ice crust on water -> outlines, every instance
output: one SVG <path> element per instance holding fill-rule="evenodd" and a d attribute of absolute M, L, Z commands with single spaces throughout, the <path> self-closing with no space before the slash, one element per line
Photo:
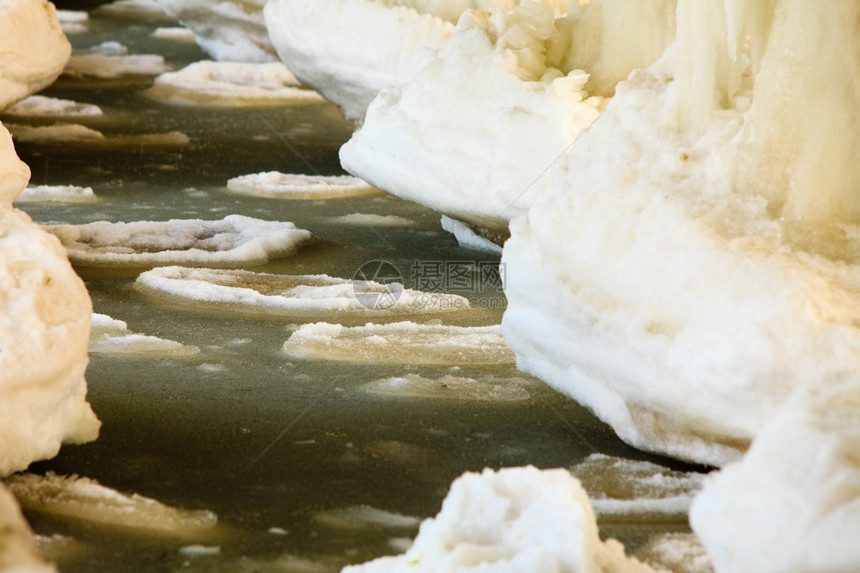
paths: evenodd
<path fill-rule="evenodd" d="M 328 222 L 332 222 L 344 225 L 357 226 L 390 227 L 407 227 L 415 225 L 410 219 L 394 215 L 384 215 L 364 213 L 352 213 L 346 215 L 330 218 Z"/>
<path fill-rule="evenodd" d="M 26 98 L 7 109 L 3 111 L 3 115 L 19 117 L 65 117 L 70 118 L 103 116 L 103 112 L 99 106 L 86 103 L 80 103 L 70 100 L 37 95 L 33 95 Z"/>
<path fill-rule="evenodd" d="M 33 534 L 13 496 L 8 491 L 0 481 L 0 549 L 0 571 L 12 573 L 56 573 L 56 569 L 43 561 L 34 542 Z"/>
<path fill-rule="evenodd" d="M 150 18 L 164 18 L 166 15 L 164 9 L 154 0 L 117 0 L 114 2 L 100 5 L 95 11 L 116 16 L 124 16 L 132 18 L 137 18 L 141 17 Z"/>
<path fill-rule="evenodd" d="M 168 506 L 153 499 L 136 494 L 128 495 L 102 485 L 95 480 L 74 475 L 63 476 L 48 472 L 45 476 L 29 473 L 14 474 L 5 480 L 6 485 L 24 509 L 37 512 L 123 527 L 146 529 L 181 536 L 198 535 L 212 529 L 217 524 L 217 517 L 213 512 L 204 510 L 189 511 Z"/>
<path fill-rule="evenodd" d="M 180 26 L 175 27 L 159 27 L 151 34 L 155 38 L 183 43 L 192 43 L 196 42 L 194 32 L 188 28 Z"/>
<path fill-rule="evenodd" d="M 199 353 L 199 348 L 191 345 L 184 345 L 178 342 L 153 336 L 137 334 L 130 331 L 126 322 L 112 318 L 107 315 L 93 312 L 88 352 L 93 353 L 130 355 L 154 355 L 170 357 L 178 357 L 191 356 Z"/>
<path fill-rule="evenodd" d="M 341 320 L 365 320 L 370 317 L 377 317 L 430 314 L 466 311 L 470 309 L 469 301 L 458 295 L 422 292 L 404 288 L 398 283 L 388 285 L 368 280 L 349 280 L 322 275 L 278 275 L 239 270 L 197 269 L 173 266 L 158 268 L 142 273 L 135 282 L 135 287 L 146 294 L 165 301 L 190 307 L 262 316 L 287 317 L 317 320 L 326 317 L 339 316 Z"/>
<path fill-rule="evenodd" d="M 402 321 L 388 324 L 367 324 L 363 326 L 351 327 L 323 322 L 301 325 L 284 344 L 282 350 L 287 355 L 294 358 L 381 364 L 446 365 L 498 365 L 513 364 L 513 355 L 506 346 L 497 326 L 463 327 Z"/>
<path fill-rule="evenodd" d="M 417 528 L 421 522 L 420 518 L 387 511 L 364 505 L 358 505 L 345 508 L 322 511 L 314 515 L 313 520 L 325 526 L 340 529 L 364 529 L 369 527 L 404 528 Z"/>
<path fill-rule="evenodd" d="M 177 131 L 164 133 L 128 135 L 116 135 L 106 136 L 101 132 L 81 124 L 71 123 L 63 123 L 35 126 L 23 124 L 6 123 L 5 127 L 11 132 L 16 141 L 49 145 L 73 142 L 79 145 L 108 146 L 116 147 L 121 146 L 184 146 L 189 144 L 190 140 L 186 134 Z"/>
<path fill-rule="evenodd" d="M 72 55 L 63 72 L 67 76 L 109 79 L 137 76 L 155 76 L 169 71 L 169 67 L 162 56 L 153 54 L 128 54 L 128 48 L 117 41 L 106 41 L 84 52 L 77 52 Z"/>
<path fill-rule="evenodd" d="M 358 178 L 349 175 L 327 176 L 296 174 L 289 174 L 273 171 L 244 175 L 230 179 L 226 185 L 229 190 L 239 193 L 275 198 L 298 199 L 323 199 L 349 197 L 374 193 L 379 193 L 377 189 Z"/>
<path fill-rule="evenodd" d="M 20 195 L 16 198 L 15 203 L 36 203 L 47 202 L 70 203 L 92 203 L 98 200 L 92 188 L 76 186 L 72 185 L 68 186 L 58 186 L 39 185 L 35 186 L 29 186 L 22 191 Z"/>
<path fill-rule="evenodd" d="M 405 554 L 394 557 L 384 557 L 362 565 L 346 567 L 342 573 L 493 571 L 504 572 L 539 572 L 578 573 L 608 571 L 631 573 L 653 573 L 653 569 L 625 556 L 623 546 L 615 540 L 601 541 L 597 533 L 597 526 L 586 495 L 577 481 L 565 470 L 538 470 L 532 466 L 464 474 L 453 483 L 438 515 L 422 523 L 417 538 Z"/>
<path fill-rule="evenodd" d="M 449 375 L 433 379 L 416 374 L 407 374 L 403 376 L 381 379 L 362 385 L 361 390 L 372 394 L 404 398 L 420 398 L 438 400 L 473 401 L 518 401 L 530 399 L 530 395 L 523 380 L 516 378 L 505 378 L 483 377 L 478 379 Z"/>
<path fill-rule="evenodd" d="M 80 225 L 47 225 L 43 228 L 58 237 L 66 248 L 70 258 L 74 264 L 86 267 L 147 267 L 176 264 L 219 267 L 252 266 L 266 263 L 271 259 L 293 255 L 304 244 L 312 240 L 312 234 L 288 222 L 267 221 L 239 215 L 230 215 L 221 220 L 211 221 L 191 219 L 185 220 L 121 222 L 113 223 L 104 221 Z"/>
<path fill-rule="evenodd" d="M 189 65 L 179 71 L 165 73 L 157 77 L 152 88 L 147 92 L 154 97 L 184 103 L 229 106 L 275 105 L 293 102 L 315 102 L 322 101 L 322 97 L 312 90 L 302 88 L 294 76 L 280 63 L 249 63 L 201 61 Z"/>

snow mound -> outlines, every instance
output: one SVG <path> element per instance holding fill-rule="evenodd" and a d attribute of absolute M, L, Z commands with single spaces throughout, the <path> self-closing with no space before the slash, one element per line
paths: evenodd
<path fill-rule="evenodd" d="M 155 76 L 169 71 L 169 67 L 162 56 L 153 54 L 128 54 L 128 49 L 123 45 L 115 41 L 107 41 L 87 51 L 74 53 L 69 60 L 63 73 L 68 76 L 83 78 L 113 79 L 134 76 Z"/>
<path fill-rule="evenodd" d="M 400 377 L 387 378 L 374 381 L 360 386 L 363 391 L 377 395 L 410 398 L 423 398 L 437 400 L 476 401 L 519 401 L 529 399 L 530 395 L 524 386 L 524 380 L 516 378 L 505 378 L 485 377 L 478 379 L 449 375 L 434 379 L 415 374 L 407 374 Z"/>
<path fill-rule="evenodd" d="M 94 313 L 92 317 L 92 327 L 90 335 L 89 348 L 89 353 L 97 353 L 112 354 L 180 357 L 194 355 L 199 353 L 199 348 L 182 344 L 178 342 L 147 335 L 136 334 L 129 331 L 127 323 L 102 314 Z"/>
<path fill-rule="evenodd" d="M 351 327 L 323 322 L 301 325 L 283 345 L 282 352 L 293 358 L 341 361 L 380 364 L 443 365 L 508 365 L 513 363 L 513 355 L 505 345 L 497 326 L 475 327 L 462 327 L 437 324 L 421 324 L 406 321 L 382 325 L 369 323 L 363 326 Z"/>
<path fill-rule="evenodd" d="M 52 186 L 45 185 L 41 186 L 30 186 L 24 189 L 14 202 L 19 203 L 34 203 L 47 202 L 70 203 L 91 203 L 98 200 L 91 187 L 69 186 Z"/>
<path fill-rule="evenodd" d="M 101 108 L 92 104 L 80 103 L 70 100 L 37 95 L 33 95 L 17 103 L 3 112 L 4 115 L 19 117 L 94 117 L 103 115 Z"/>
<path fill-rule="evenodd" d="M 143 221 L 124 223 L 98 222 L 81 225 L 50 225 L 42 227 L 58 237 L 66 248 L 70 258 L 74 264 L 86 267 L 146 267 L 175 264 L 224 267 L 257 265 L 266 263 L 271 259 L 293 255 L 301 245 L 313 239 L 311 233 L 288 222 L 265 221 L 238 215 L 230 215 L 219 221 L 191 220 Z"/>
<path fill-rule="evenodd" d="M 380 191 L 358 178 L 346 175 L 336 176 L 319 176 L 299 174 L 286 174 L 278 172 L 263 172 L 263 173 L 244 175 L 229 180 L 226 187 L 233 192 L 273 198 L 304 199 L 322 199 L 348 197 L 376 193 Z"/>

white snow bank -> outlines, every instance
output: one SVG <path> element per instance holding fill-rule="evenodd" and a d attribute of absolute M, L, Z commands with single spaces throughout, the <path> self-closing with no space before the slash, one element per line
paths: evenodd
<path fill-rule="evenodd" d="M 198 535 L 214 527 L 217 522 L 217 516 L 209 510 L 195 511 L 179 509 L 165 505 L 153 499 L 135 494 L 127 495 L 102 485 L 92 479 L 75 476 L 62 476 L 49 472 L 44 476 L 28 473 L 16 474 L 6 479 L 6 485 L 24 509 L 32 511 L 122 527 L 139 528 L 177 535 Z"/>
<path fill-rule="evenodd" d="M 199 349 L 195 346 L 184 345 L 178 342 L 153 336 L 137 334 L 129 331 L 127 323 L 103 314 L 93 313 L 92 318 L 92 326 L 89 343 L 89 353 L 159 356 L 179 357 L 195 355 L 199 353 Z"/>
<path fill-rule="evenodd" d="M 486 238 L 477 234 L 469 225 L 444 215 L 441 216 L 441 225 L 444 230 L 452 234 L 462 247 L 474 249 L 480 251 L 501 255 L 502 251 L 502 247 Z"/>
<path fill-rule="evenodd" d="M 312 90 L 301 88 L 299 82 L 282 64 L 277 62 L 256 64 L 250 63 L 200 61 L 189 65 L 179 71 L 166 73 L 158 76 L 148 94 L 157 98 L 187 103 L 231 106 L 274 105 L 300 101 L 309 102 L 322 101 L 322 97 Z"/>
<path fill-rule="evenodd" d="M 369 527 L 404 528 L 417 528 L 421 522 L 420 518 L 382 510 L 366 505 L 358 505 L 345 508 L 328 510 L 317 513 L 313 516 L 314 521 L 326 526 L 339 529 L 365 529 Z"/>
<path fill-rule="evenodd" d="M 346 175 L 338 176 L 318 176 L 299 174 L 286 174 L 278 172 L 261 172 L 263 173 L 245 175 L 230 179 L 226 185 L 229 190 L 240 193 L 273 198 L 308 199 L 323 199 L 355 196 L 380 192 L 375 188 L 358 178 Z"/>
<path fill-rule="evenodd" d="M 55 573 L 56 569 L 43 561 L 40 557 L 34 541 L 34 536 L 14 498 L 13 498 L 0 481 L 0 549 L 0 571 L 11 573 Z"/>
<path fill-rule="evenodd" d="M 322 275 L 277 275 L 238 270 L 196 269 L 181 267 L 160 267 L 141 274 L 134 284 L 137 289 L 160 300 L 189 307 L 255 315 L 312 319 L 330 318 L 364 320 L 371 317 L 375 318 L 433 314 L 470 310 L 469 300 L 456 295 L 422 292 L 404 288 L 400 283 L 384 284 L 369 280 L 349 280 Z"/>
<path fill-rule="evenodd" d="M 170 69 L 162 56 L 154 54 L 128 54 L 127 47 L 115 41 L 106 41 L 84 52 L 77 52 L 72 55 L 63 73 L 68 76 L 79 77 L 88 77 L 104 79 L 113 79 L 132 76 L 155 76 L 166 72 Z"/>
<path fill-rule="evenodd" d="M 70 100 L 37 95 L 33 95 L 17 103 L 3 112 L 4 115 L 20 117 L 94 117 L 103 115 L 102 109 L 93 104 L 81 103 Z"/>
<path fill-rule="evenodd" d="M 85 11 L 71 10 L 65 10 L 59 9 L 57 13 L 58 18 L 62 31 L 67 35 L 84 33 L 88 31 L 89 14 Z"/>
<path fill-rule="evenodd" d="M 98 200 L 94 193 L 92 188 L 88 187 L 72 186 L 54 186 L 43 185 L 39 186 L 29 186 L 22 191 L 20 195 L 16 198 L 15 203 L 33 203 L 48 202 L 71 203 L 91 203 Z"/>
<path fill-rule="evenodd" d="M 178 132 L 132 135 L 116 135 L 106 136 L 101 132 L 81 124 L 69 123 L 59 123 L 50 125 L 34 126 L 23 124 L 6 123 L 5 127 L 11 132 L 15 140 L 21 142 L 44 144 L 61 144 L 71 142 L 81 145 L 110 146 L 132 146 L 136 147 L 149 146 L 184 146 L 189 144 L 190 140 L 186 134 Z"/>
<path fill-rule="evenodd" d="M 263 264 L 274 258 L 290 256 L 303 244 L 313 239 L 311 233 L 288 222 L 265 221 L 238 215 L 230 215 L 219 221 L 190 220 L 144 221 L 124 223 L 98 222 L 81 225 L 49 225 L 42 228 L 58 236 L 69 253 L 69 257 L 76 265 L 96 267 L 140 267 L 175 264 L 227 267 L 236 266 L 250 266 Z"/>
<path fill-rule="evenodd" d="M 768 426 L 757 436 L 746 456 L 738 463 L 727 466 L 707 482 L 701 495 L 696 498 L 691 513 L 691 524 L 706 546 L 718 572 L 743 571 L 794 573 L 808 572 L 831 573 L 857 570 L 860 559 L 860 547 L 854 542 L 860 534 L 860 390 L 855 370 L 836 378 L 817 382 L 795 392 Z"/>
<path fill-rule="evenodd" d="M 407 398 L 424 398 L 438 400 L 477 401 L 516 401 L 527 400 L 530 396 L 523 380 L 518 378 L 497 378 L 488 376 L 478 379 L 447 375 L 434 379 L 415 374 L 407 374 L 403 376 L 381 379 L 362 385 L 361 389 L 366 392 L 377 395 Z"/>
<path fill-rule="evenodd" d="M 453 483 L 438 515 L 423 522 L 415 542 L 403 556 L 381 558 L 363 565 L 346 567 L 344 573 L 489 571 L 502 573 L 515 572 L 599 573 L 610 571 L 621 573 L 652 573 L 653 569 L 625 556 L 623 546 L 615 540 L 601 541 L 598 536 L 596 522 L 585 493 L 577 481 L 565 470 L 538 470 L 534 466 L 464 474 Z"/>
<path fill-rule="evenodd" d="M 382 325 L 369 323 L 363 326 L 351 327 L 321 322 L 301 325 L 283 345 L 282 351 L 290 357 L 305 359 L 330 360 L 379 364 L 448 365 L 494 365 L 513 364 L 513 355 L 505 345 L 497 326 L 475 327 L 462 327 L 437 324 L 421 324 L 406 321 Z"/>
<path fill-rule="evenodd" d="M 71 47 L 62 30 L 53 4 L 45 0 L 13 0 L 0 3 L 0 110 L 11 104 L 50 85 L 61 73 L 71 53 Z"/>

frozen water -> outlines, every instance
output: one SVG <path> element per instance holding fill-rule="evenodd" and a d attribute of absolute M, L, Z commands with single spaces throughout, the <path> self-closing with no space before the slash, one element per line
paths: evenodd
<path fill-rule="evenodd" d="M 228 180 L 227 188 L 234 192 L 274 198 L 301 199 L 324 199 L 348 197 L 380 192 L 375 188 L 355 177 L 345 175 L 337 176 L 327 176 L 296 174 L 288 174 L 277 172 L 265 172 L 241 176 Z"/>
<path fill-rule="evenodd" d="M 407 374 L 399 377 L 381 379 L 362 385 L 361 389 L 368 393 L 386 396 L 409 398 L 422 398 L 436 400 L 489 401 L 512 401 L 527 400 L 530 396 L 524 380 L 515 378 L 504 378 L 484 377 L 477 379 L 451 375 L 447 375 L 437 378 L 429 378 L 416 374 Z"/>
<path fill-rule="evenodd" d="M 11 107 L 3 111 L 3 115 L 19 117 L 66 117 L 70 118 L 85 117 L 95 117 L 104 115 L 100 107 L 92 104 L 80 103 L 65 99 L 48 97 L 40 95 L 33 95 L 17 103 Z"/>
<path fill-rule="evenodd" d="M 73 10 L 65 10 L 59 9 L 57 14 L 62 30 L 66 35 L 79 34 L 88 31 L 89 14 L 85 11 Z"/>
<path fill-rule="evenodd" d="M 364 213 L 352 213 L 328 219 L 331 222 L 346 225 L 371 226 L 378 227 L 408 227 L 414 224 L 411 220 L 395 215 L 384 215 Z"/>
<path fill-rule="evenodd" d="M 501 255 L 502 251 L 502 247 L 486 238 L 479 235 L 469 226 L 462 222 L 443 215 L 441 218 L 441 225 L 443 229 L 454 235 L 459 244 L 464 247 L 495 254 Z"/>
<path fill-rule="evenodd" d="M 315 521 L 328 527 L 340 529 L 361 529 L 369 527 L 404 528 L 417 528 L 421 521 L 420 518 L 382 510 L 364 505 L 328 510 L 317 513 L 314 517 Z"/>
<path fill-rule="evenodd" d="M 98 200 L 91 187 L 67 186 L 45 186 L 30 186 L 24 189 L 14 202 L 19 203 L 31 203 L 46 202 L 69 203 L 91 203 Z"/>
<path fill-rule="evenodd" d="M 137 334 L 130 331 L 126 322 L 118 320 L 102 314 L 94 313 L 92 319 L 92 326 L 89 345 L 89 353 L 96 353 L 130 355 L 153 355 L 169 357 L 181 357 L 194 355 L 199 353 L 199 349 L 194 346 L 184 345 L 178 342 L 153 336 Z"/>
<path fill-rule="evenodd" d="M 169 68 L 162 56 L 151 54 L 128 54 L 128 49 L 123 45 L 114 41 L 109 41 L 98 45 L 85 52 L 77 52 L 72 55 L 63 72 L 66 75 L 76 77 L 90 77 L 104 79 L 112 79 L 131 76 L 154 76 L 167 72 Z"/>
<path fill-rule="evenodd" d="M 159 39 L 184 43 L 195 43 L 195 37 L 193 31 L 185 27 L 178 26 L 180 27 L 162 27 L 158 28 L 153 32 L 152 36 Z"/>

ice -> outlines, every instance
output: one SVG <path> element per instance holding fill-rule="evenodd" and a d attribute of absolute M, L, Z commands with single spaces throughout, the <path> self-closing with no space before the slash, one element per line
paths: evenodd
<path fill-rule="evenodd" d="M 298 81 L 281 63 L 248 63 L 201 61 L 189 65 L 179 71 L 165 73 L 157 77 L 152 88 L 147 92 L 153 97 L 184 103 L 232 106 L 271 105 L 299 102 L 315 102 L 322 101 L 322 97 L 314 91 L 301 88 Z"/>
<path fill-rule="evenodd" d="M 71 142 L 81 145 L 108 146 L 132 146 L 136 147 L 153 146 L 184 146 L 190 143 L 188 136 L 183 133 L 178 132 L 132 135 L 116 135 L 106 136 L 101 132 L 80 124 L 65 123 L 37 126 L 22 124 L 6 123 L 5 127 L 11 132 L 16 141 L 43 144 L 61 144 Z"/>
<path fill-rule="evenodd" d="M 155 38 L 183 43 L 195 43 L 195 37 L 193 31 L 185 27 L 178 26 L 180 27 L 159 27 L 151 34 Z"/>
<path fill-rule="evenodd" d="M 70 100 L 37 95 L 33 95 L 17 103 L 3 112 L 3 115 L 19 117 L 65 117 L 70 118 L 103 116 L 103 111 L 97 106 L 92 104 L 80 103 Z"/>
<path fill-rule="evenodd" d="M 479 235 L 469 226 L 464 223 L 443 215 L 441 218 L 441 225 L 444 230 L 454 235 L 459 244 L 463 247 L 485 252 L 501 255 L 502 251 L 501 246 L 484 237 Z"/>
<path fill-rule="evenodd" d="M 351 327 L 323 322 L 301 325 L 284 344 L 282 351 L 293 358 L 328 360 L 378 364 L 450 365 L 510 365 L 514 362 L 512 353 L 505 345 L 497 326 L 475 327 L 461 327 L 430 323 L 426 324 L 405 321 L 383 325 L 369 323 L 363 326 Z"/>
<path fill-rule="evenodd" d="M 653 569 L 625 556 L 621 544 L 611 539 L 604 542 L 598 537 L 596 523 L 586 495 L 577 481 L 565 470 L 540 470 L 530 467 L 501 469 L 497 472 L 487 469 L 480 473 L 466 473 L 453 483 L 438 515 L 423 522 L 412 546 L 401 556 L 381 558 L 362 565 L 346 567 L 343 573 L 354 573 L 467 571 L 589 573 L 608 571 L 623 573 L 653 573 Z"/>
<path fill-rule="evenodd" d="M 525 386 L 524 380 L 516 378 L 505 378 L 483 377 L 478 379 L 447 375 L 437 378 L 429 378 L 416 374 L 408 374 L 398 377 L 381 379 L 360 386 L 363 391 L 377 395 L 407 398 L 421 398 L 437 400 L 476 401 L 519 401 L 529 399 L 530 395 Z"/>
<path fill-rule="evenodd" d="M 58 19 L 64 34 L 68 35 L 84 33 L 88 31 L 89 14 L 85 11 L 71 10 L 63 10 L 57 10 Z"/>
<path fill-rule="evenodd" d="M 162 56 L 153 54 L 128 54 L 128 49 L 123 45 L 114 41 L 106 41 L 84 52 L 75 52 L 71 57 L 63 72 L 66 76 L 79 77 L 87 77 L 103 79 L 113 79 L 125 77 L 144 76 L 155 76 L 169 71 L 169 67 Z"/>
<path fill-rule="evenodd" d="M 104 221 L 81 225 L 47 225 L 42 228 L 60 238 L 74 264 L 85 267 L 147 267 L 176 264 L 225 267 L 262 265 L 271 259 L 293 255 L 299 247 L 312 239 L 311 233 L 288 222 L 266 221 L 239 215 L 230 215 L 221 220 L 211 221 L 191 219 L 186 220 L 121 222 L 113 223 Z"/>
<path fill-rule="evenodd" d="M 38 185 L 36 186 L 29 186 L 22 191 L 20 195 L 16 198 L 15 203 L 37 203 L 46 202 L 69 203 L 91 203 L 98 200 L 92 188 L 71 185 L 67 186 L 60 186 Z"/>
<path fill-rule="evenodd" d="M 422 292 L 404 288 L 400 283 L 384 284 L 369 280 L 349 280 L 322 275 L 277 275 L 238 270 L 196 269 L 173 266 L 157 268 L 141 274 L 135 283 L 136 289 L 159 300 L 192 308 L 271 317 L 318 320 L 326 317 L 364 321 L 369 318 L 396 317 L 466 311 L 470 309 L 469 301 L 458 295 Z"/>
<path fill-rule="evenodd" d="M 314 521 L 331 528 L 342 529 L 364 529 L 369 527 L 404 528 L 417 528 L 421 522 L 420 518 L 408 516 L 363 505 L 344 508 L 323 511 L 314 515 Z"/>
<path fill-rule="evenodd" d="M 161 19 L 166 17 L 164 9 L 154 0 L 116 0 L 115 2 L 100 5 L 97 9 L 97 13 L 108 14 L 112 16 L 116 16 L 134 18 L 150 18 Z"/>
<path fill-rule="evenodd" d="M 702 543 L 694 534 L 686 533 L 670 533 L 659 535 L 650 539 L 647 544 L 636 551 L 635 557 L 654 568 L 672 573 L 714 573 L 713 565 Z"/>
<path fill-rule="evenodd" d="M 208 546 L 196 544 L 192 545 L 184 546 L 179 549 L 179 554 L 188 557 L 210 557 L 220 555 L 221 551 L 220 546 Z"/>
<path fill-rule="evenodd" d="M 43 561 L 40 557 L 34 539 L 33 533 L 25 520 L 17 503 L 0 481 L 0 549 L 0 571 L 12 573 L 56 573 L 56 569 Z"/>
<path fill-rule="evenodd" d="M 201 510 L 195 511 L 179 509 L 165 505 L 156 500 L 136 494 L 128 495 L 102 485 L 92 479 L 75 476 L 63 476 L 48 472 L 45 476 L 29 473 L 16 474 L 6 479 L 6 485 L 24 509 L 36 512 L 122 527 L 145 529 L 173 535 L 186 536 L 198 536 L 212 529 L 217 524 L 217 516 L 210 511 Z"/>
<path fill-rule="evenodd" d="M 408 227 L 414 225 L 413 221 L 396 215 L 384 215 L 364 213 L 353 213 L 328 219 L 331 222 L 347 225 L 383 227 Z"/>
<path fill-rule="evenodd" d="M 126 322 L 115 319 L 103 314 L 94 313 L 92 317 L 92 326 L 89 344 L 89 352 L 94 353 L 141 356 L 142 355 L 154 355 L 170 357 L 183 357 L 198 354 L 200 349 L 195 346 L 185 345 L 178 342 L 147 335 L 136 334 L 130 331 Z"/>
<path fill-rule="evenodd" d="M 360 179 L 348 175 L 330 176 L 295 174 L 288 174 L 277 172 L 261 172 L 263 173 L 245 175 L 230 179 L 227 184 L 227 188 L 234 192 L 274 198 L 301 199 L 323 199 L 349 197 L 374 193 L 378 194 L 379 190 L 369 185 Z"/>
<path fill-rule="evenodd" d="M 264 23 L 262 10 L 267 0 L 158 0 L 159 4 L 171 15 L 193 31 L 200 47 L 216 60 L 244 62 L 269 62 L 278 61 Z"/>

